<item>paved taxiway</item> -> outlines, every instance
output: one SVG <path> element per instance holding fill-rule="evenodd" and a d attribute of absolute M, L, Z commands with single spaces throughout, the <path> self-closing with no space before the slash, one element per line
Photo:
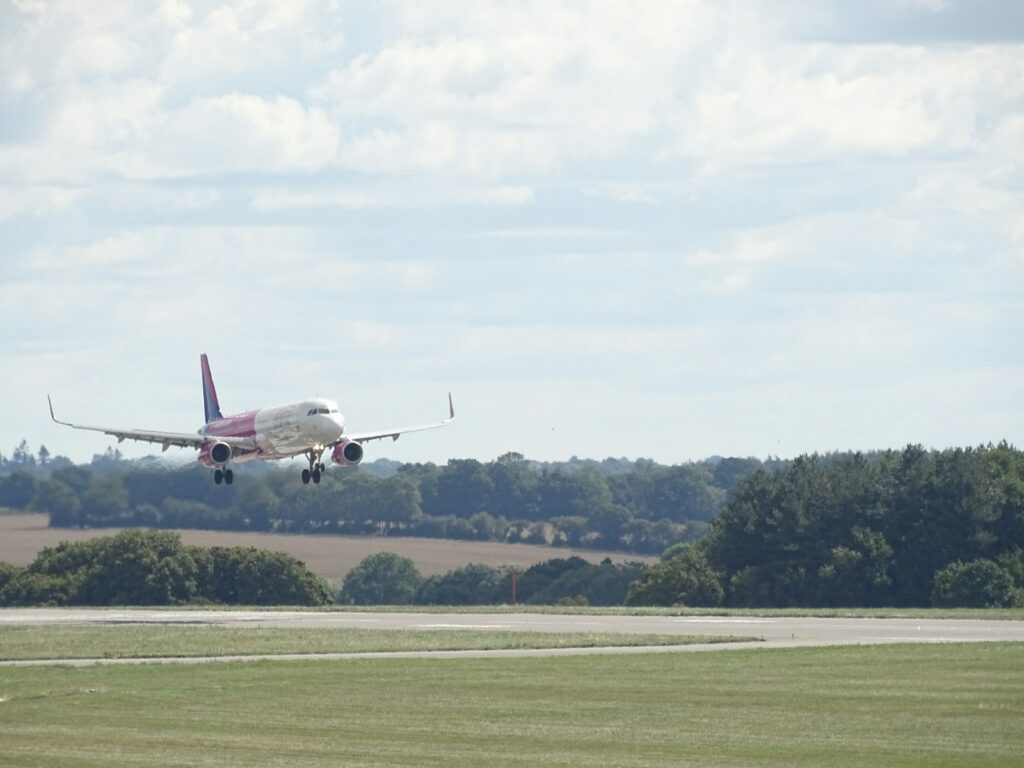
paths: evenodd
<path fill-rule="evenodd" d="M 0 611 L 0 626 L 149 624 L 154 625 L 201 625 L 241 628 L 361 628 L 397 630 L 466 629 L 502 631 L 644 633 L 679 635 L 729 635 L 758 638 L 756 642 L 610 648 L 403 652 L 385 653 L 207 657 L 179 659 L 121 659 L 55 660 L 28 662 L 0 662 L 0 666 L 114 663 L 124 664 L 255 660 L 259 658 L 290 659 L 403 658 L 471 658 L 655 652 L 687 652 L 749 648 L 778 648 L 862 644 L 1003 641 L 1024 641 L 1024 621 L 937 619 L 892 619 L 714 616 L 693 617 L 602 615 L 335 612 L 238 610 L 4 609 Z"/>

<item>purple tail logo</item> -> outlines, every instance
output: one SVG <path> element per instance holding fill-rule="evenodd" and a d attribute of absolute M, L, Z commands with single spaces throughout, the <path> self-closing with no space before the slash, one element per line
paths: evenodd
<path fill-rule="evenodd" d="M 223 418 L 209 365 L 207 356 L 204 352 L 201 357 L 205 419 L 207 423 Z"/>

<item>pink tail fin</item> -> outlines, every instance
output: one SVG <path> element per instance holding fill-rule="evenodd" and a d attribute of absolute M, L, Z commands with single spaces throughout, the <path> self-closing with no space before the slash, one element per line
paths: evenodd
<path fill-rule="evenodd" d="M 210 369 L 207 356 L 205 353 L 201 355 L 201 364 L 203 384 L 204 406 L 205 417 L 206 423 L 223 418 L 220 408 L 217 394 Z"/>

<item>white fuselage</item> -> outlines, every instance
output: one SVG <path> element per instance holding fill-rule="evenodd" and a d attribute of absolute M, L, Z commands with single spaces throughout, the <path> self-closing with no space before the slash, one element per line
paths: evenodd
<path fill-rule="evenodd" d="M 265 458 L 284 458 L 306 453 L 314 446 L 324 447 L 333 443 L 341 437 L 344 429 L 344 419 L 335 402 L 321 397 L 239 414 L 211 422 L 200 429 L 199 434 L 214 437 L 253 438 L 257 450 L 245 452 L 236 452 L 231 461 L 243 461 Z"/>

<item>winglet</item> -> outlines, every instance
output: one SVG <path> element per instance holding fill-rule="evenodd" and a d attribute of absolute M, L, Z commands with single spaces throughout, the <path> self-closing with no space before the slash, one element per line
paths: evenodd
<path fill-rule="evenodd" d="M 449 401 L 449 407 L 450 413 L 448 421 L 455 419 L 455 414 L 452 400 L 452 396 L 450 392 L 448 393 Z"/>
<path fill-rule="evenodd" d="M 47 396 L 51 418 L 54 422 L 62 425 L 69 426 L 73 426 L 66 422 L 57 419 L 55 416 L 51 398 L 48 393 Z"/>

